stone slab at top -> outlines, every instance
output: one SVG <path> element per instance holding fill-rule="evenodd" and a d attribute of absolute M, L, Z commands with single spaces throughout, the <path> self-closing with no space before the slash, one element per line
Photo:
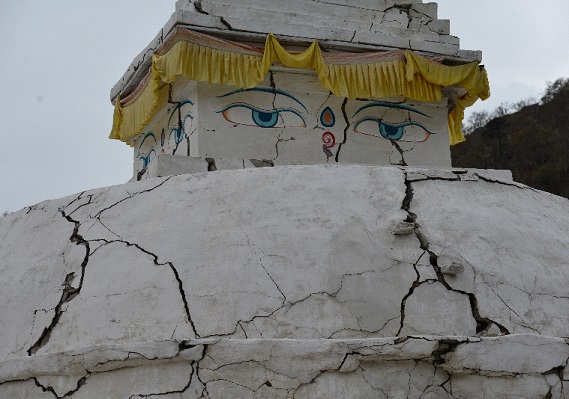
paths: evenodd
<path fill-rule="evenodd" d="M 481 51 L 460 50 L 459 38 L 450 34 L 450 21 L 438 19 L 438 5 L 432 2 L 424 3 L 420 0 L 289 0 L 285 3 L 281 0 L 177 0 L 174 14 L 155 38 L 133 61 L 123 76 L 110 91 L 112 101 L 119 93 L 126 94 L 135 88 L 146 73 L 151 62 L 151 56 L 169 36 L 177 25 L 242 42 L 263 43 L 267 33 L 273 33 L 284 43 L 305 45 L 316 39 L 328 50 L 356 51 L 375 51 L 399 49 L 410 49 L 419 53 L 438 56 L 451 63 L 461 63 L 481 60 Z"/>

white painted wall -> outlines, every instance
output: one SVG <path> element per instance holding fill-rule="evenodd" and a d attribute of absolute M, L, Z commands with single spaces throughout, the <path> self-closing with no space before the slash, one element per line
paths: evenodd
<path fill-rule="evenodd" d="M 157 167 L 158 159 L 162 154 L 171 155 L 190 156 L 195 157 L 199 156 L 197 133 L 198 123 L 198 116 L 196 103 L 197 99 L 197 84 L 179 79 L 178 83 L 172 87 L 172 102 L 159 112 L 154 119 L 133 142 L 134 157 L 133 162 L 133 179 L 144 179 L 153 175 L 149 173 L 141 173 Z"/>
<path fill-rule="evenodd" d="M 189 156 L 215 160 L 234 160 L 241 169 L 245 160 L 264 160 L 276 165 L 297 165 L 320 164 L 333 162 L 378 165 L 402 165 L 440 167 L 451 167 L 447 117 L 447 100 L 434 104 L 410 101 L 403 98 L 346 100 L 338 97 L 325 90 L 314 73 L 280 69 L 269 74 L 263 83 L 253 89 L 241 90 L 229 86 L 200 83 L 195 85 L 179 78 L 173 86 L 173 101 L 192 101 L 180 107 L 169 105 L 167 111 L 135 143 L 135 177 L 144 165 L 144 158 L 153 148 L 156 154 L 188 155 L 189 142 Z M 163 130 L 167 133 L 164 145 L 152 137 Z M 176 148 L 175 137 L 179 130 L 181 142 Z M 177 114 L 180 110 L 183 121 L 180 129 Z"/>

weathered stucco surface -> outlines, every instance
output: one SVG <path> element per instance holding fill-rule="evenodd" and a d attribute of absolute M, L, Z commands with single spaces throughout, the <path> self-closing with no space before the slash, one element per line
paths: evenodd
<path fill-rule="evenodd" d="M 501 178 L 500 174 L 461 170 L 433 170 L 329 164 L 246 169 L 167 177 L 89 191 L 59 200 L 44 202 L 0 219 L 0 290 L 4 304 L 0 309 L 0 398 L 325 398 L 565 398 L 564 373 L 569 357 L 568 328 L 569 201 Z"/>

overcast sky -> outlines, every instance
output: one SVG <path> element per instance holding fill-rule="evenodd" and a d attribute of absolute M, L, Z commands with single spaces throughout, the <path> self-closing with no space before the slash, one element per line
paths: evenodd
<path fill-rule="evenodd" d="M 0 211 L 14 211 L 47 199 L 58 198 L 88 189 L 124 183 L 132 176 L 132 150 L 123 143 L 107 139 L 112 122 L 113 108 L 109 100 L 109 90 L 122 75 L 132 60 L 152 39 L 174 11 L 175 0 L 0 0 L 0 46 L 3 60 L 0 64 L 0 151 L 1 159 L 0 186 Z M 451 19 L 451 34 L 461 37 L 461 49 L 483 49 L 485 64 L 489 72 L 493 98 L 476 106 L 473 110 L 492 109 L 503 101 L 514 102 L 531 96 L 539 97 L 547 81 L 569 76 L 569 54 L 567 50 L 569 35 L 569 0 L 549 0 L 545 3 L 532 0 L 439 0 L 439 19 Z"/>

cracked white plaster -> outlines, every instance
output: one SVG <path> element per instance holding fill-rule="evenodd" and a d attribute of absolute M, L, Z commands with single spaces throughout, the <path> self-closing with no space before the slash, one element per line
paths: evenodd
<path fill-rule="evenodd" d="M 411 296 L 407 298 L 405 305 L 405 317 L 403 327 L 401 331 L 401 335 L 421 335 L 426 334 L 467 336 L 476 334 L 476 321 L 472 315 L 470 302 L 466 295 L 454 291 L 450 291 L 439 282 L 427 282 L 417 287 Z"/>
<path fill-rule="evenodd" d="M 507 182 L 449 182 L 434 180 L 412 182 L 414 195 L 411 207 L 428 241 L 442 253 L 448 251 L 459 254 L 466 261 L 463 274 L 446 278 L 448 284 L 454 289 L 474 294 L 478 301 L 480 315 L 500 323 L 512 333 L 518 332 L 523 333 L 530 332 L 553 336 L 566 336 L 566 321 L 569 317 L 569 297 L 566 293 L 565 281 L 569 280 L 569 272 L 562 265 L 566 264 L 565 256 L 569 247 L 569 206 L 566 199 L 524 188 L 514 186 Z M 444 203 L 445 213 L 453 216 L 445 218 L 433 214 L 430 210 Z"/>
<path fill-rule="evenodd" d="M 0 359 L 8 359 L 27 355 L 28 350 L 35 344 L 49 327 L 55 316 L 55 309 L 60 302 L 64 291 L 64 283 L 70 274 L 81 275 L 81 260 L 85 255 L 85 250 L 70 241 L 74 227 L 60 214 L 58 202 L 50 201 L 41 204 L 43 212 L 28 212 L 24 209 L 0 219 L 0 237 L 4 237 L 0 246 L 0 273 L 3 277 L 0 281 L 0 291 L 5 297 L 0 312 L 0 332 L 3 342 L 0 352 Z"/>
<path fill-rule="evenodd" d="M 396 336 L 399 329 L 401 313 L 400 305 L 409 288 L 417 277 L 412 265 L 395 263 L 388 270 L 371 273 L 365 273 L 345 276 L 342 281 L 342 288 L 336 296 L 339 302 L 346 305 L 357 318 L 361 330 L 369 332 L 374 332 L 381 336 Z"/>
<path fill-rule="evenodd" d="M 44 376 L 40 376 L 36 377 L 36 381 L 43 387 L 47 389 L 48 388 L 54 392 L 57 396 L 62 398 L 67 396 L 69 397 L 74 392 L 80 389 L 90 376 L 88 372 L 83 375 L 74 375 Z"/>
<path fill-rule="evenodd" d="M 488 338 L 480 341 L 458 346 L 455 350 L 447 355 L 444 367 L 449 371 L 458 371 L 466 369 L 476 370 L 485 375 L 529 374 L 534 373 L 544 374 L 556 368 L 565 367 L 569 356 L 569 347 L 563 338 L 538 338 L 534 335 L 524 334 L 513 334 L 499 338 Z M 509 357 L 493 356 L 493 353 L 502 352 L 509 353 Z"/>
<path fill-rule="evenodd" d="M 328 398 L 335 397 L 349 399 L 358 399 L 363 397 L 376 398 L 387 398 L 387 396 L 381 395 L 381 391 L 376 389 L 366 382 L 365 378 L 360 369 L 354 373 L 347 374 L 336 372 L 331 372 L 325 373 L 317 377 L 314 381 L 309 384 L 304 385 L 295 391 L 293 398 L 318 398 L 316 397 Z M 359 389 L 355 390 L 356 385 Z"/>
<path fill-rule="evenodd" d="M 405 217 L 399 206 L 404 195 L 402 172 L 395 170 L 378 173 L 372 170 L 370 175 L 337 174 L 341 170 L 332 166 L 315 168 L 297 167 L 288 170 L 275 181 L 272 176 L 280 172 L 269 172 L 264 179 L 266 190 L 259 192 L 256 177 L 246 170 L 236 174 L 229 184 L 217 185 L 216 181 L 224 179 L 223 175 L 208 176 L 207 181 L 198 175 L 180 177 L 180 182 L 190 178 L 192 189 L 187 193 L 185 203 L 171 202 L 169 195 L 156 197 L 157 192 L 146 193 L 138 208 L 141 213 L 150 215 L 152 223 L 157 229 L 153 235 L 144 229 L 132 230 L 127 234 L 119 233 L 127 242 L 135 242 L 154 254 L 173 254 L 167 257 L 179 268 L 199 334 L 203 336 L 225 334 L 235 331 L 237 323 L 268 315 L 283 306 L 283 293 L 289 303 L 293 303 L 319 292 L 334 293 L 340 289 L 343 274 L 363 272 L 372 269 L 380 271 L 391 268 L 393 261 L 376 249 L 386 237 L 389 242 L 396 241 L 386 229 L 390 222 Z M 101 218 L 112 231 L 121 231 L 118 227 L 122 213 L 132 205 L 126 201 L 106 211 Z M 163 204 L 160 212 L 164 214 L 177 210 L 179 225 L 172 230 L 164 229 L 155 208 L 145 210 L 147 201 Z M 373 187 L 379 181 L 385 182 L 387 189 L 394 194 L 387 199 L 374 198 Z M 338 198 L 333 195 L 336 185 L 348 185 L 354 187 L 351 198 Z M 191 221 L 192 229 L 186 234 L 184 246 L 180 246 L 176 232 L 184 226 L 186 220 Z M 195 278 L 195 272 L 215 276 L 216 286 L 209 287 Z M 262 307 L 249 306 L 245 300 L 248 291 L 252 298 L 264 298 Z M 300 176 L 308 182 L 302 184 L 302 190 L 283 190 L 283 185 L 298 185 Z M 343 213 L 347 201 L 361 209 L 356 213 Z M 329 279 L 313 278 L 315 269 L 330 275 Z M 280 215 L 292 212 L 297 212 L 293 218 L 283 219 Z M 352 265 L 342 273 L 337 273 L 339 265 Z M 211 319 L 210 311 L 228 316 Z M 383 253 L 389 255 L 392 245 L 386 244 Z M 190 258 L 195 266 L 189 269 L 185 266 Z M 415 263 L 417 255 L 413 249 L 413 255 L 407 256 Z M 319 234 L 313 234 L 320 226 L 326 227 Z M 156 246 L 156 234 L 161 237 L 160 246 Z M 376 215 L 372 220 L 366 221 L 368 214 Z M 349 252 L 343 251 L 344 247 L 352 248 Z M 308 203 L 304 198 L 313 198 Z M 254 220 L 255 228 L 250 227 Z"/>
<path fill-rule="evenodd" d="M 53 327 L 35 355 L 27 356 L 38 335 L 25 344 L 7 340 L 0 366 L 0 397 L 43 399 L 66 395 L 71 399 L 97 397 L 191 399 L 233 396 L 258 398 L 319 398 L 324 393 L 344 392 L 345 397 L 478 399 L 485 397 L 562 399 L 564 394 L 563 376 L 569 354 L 566 340 L 546 335 L 566 336 L 564 273 L 569 204 L 566 200 L 473 171 L 440 171 L 337 165 L 249 169 L 179 176 L 91 191 L 24 210 L 0 219 L 0 259 L 11 259 L 1 269 L 24 291 L 19 301 L 7 301 L 0 315 L 12 314 L 18 329 L 38 332 L 55 320 Z M 415 214 L 417 227 L 412 235 L 394 236 L 391 227 Z M 439 273 L 453 260 L 465 266 L 456 276 Z M 196 331 L 217 338 L 203 339 L 192 333 Z M 397 338 L 402 313 L 404 329 Z M 33 306 L 22 307 L 31 296 Z M 81 265 L 87 259 L 83 280 Z M 61 317 L 53 318 L 58 305 Z M 29 245 L 18 250 L 23 239 Z"/>
<path fill-rule="evenodd" d="M 151 340 L 193 338 L 193 333 L 191 327 L 185 316 L 184 308 L 177 288 L 178 284 L 168 265 L 155 265 L 152 257 L 133 246 L 128 246 L 123 243 L 112 243 L 104 246 L 90 257 L 82 289 L 78 296 L 67 305 L 49 340 L 39 353 L 67 350 L 79 346 L 136 341 L 147 339 Z M 153 323 L 147 323 L 150 317 Z"/>
<path fill-rule="evenodd" d="M 54 399 L 54 395 L 49 392 L 45 392 L 39 387 L 31 379 L 24 381 L 17 381 L 4 384 L 0 385 L 0 395 L 5 398 L 14 399 Z"/>
<path fill-rule="evenodd" d="M 250 322 L 239 323 L 248 338 L 261 338 L 266 335 L 275 338 L 310 338 L 316 336 L 323 337 L 338 336 L 338 332 L 348 329 L 353 334 L 361 329 L 355 316 L 346 305 L 339 303 L 337 299 L 327 294 L 313 294 L 306 299 L 284 307 L 267 317 L 257 317 Z"/>
<path fill-rule="evenodd" d="M 346 353 L 346 345 L 340 341 L 290 339 L 286 340 L 261 340 L 249 339 L 239 342 L 232 340 L 224 340 L 212 345 L 208 349 L 207 356 L 200 363 L 205 379 L 218 379 L 227 368 L 233 377 L 232 382 L 245 386 L 249 384 L 258 386 L 266 380 L 267 376 L 272 376 L 271 383 L 275 388 L 284 389 L 296 389 L 299 385 L 308 383 L 323 371 L 328 370 L 338 370 Z M 260 376 L 250 373 L 238 373 L 239 366 L 249 367 L 258 369 L 261 374 Z M 287 353 L 295 353 L 294 368 L 282 361 L 288 357 Z M 257 382 L 251 382 L 252 375 L 258 378 Z"/>
<path fill-rule="evenodd" d="M 409 361 L 378 363 L 379 364 L 368 363 L 363 365 L 363 375 L 366 382 L 384 395 L 379 397 L 388 398 L 397 398 L 401 397 L 418 399 L 421 398 L 442 399 L 451 398 L 448 392 L 444 389 L 443 385 L 449 378 L 447 373 L 427 362 L 419 361 Z"/>
<path fill-rule="evenodd" d="M 320 398 L 323 392 L 333 388 L 351 397 L 371 388 L 378 396 L 372 397 L 445 398 L 453 399 L 490 397 L 488 392 L 507 393 L 505 388 L 516 382 L 533 381 L 536 385 L 525 393 L 518 387 L 512 387 L 513 397 L 536 398 L 535 392 L 543 391 L 545 383 L 552 394 L 551 398 L 562 398 L 561 372 L 566 362 L 567 350 L 557 353 L 564 340 L 529 335 L 525 336 L 514 335 L 492 338 L 426 336 L 353 340 L 237 339 L 197 340 L 179 342 L 169 341 L 85 348 L 79 351 L 38 355 L 22 359 L 19 365 L 12 361 L 0 363 L 0 395 L 10 391 L 25 392 L 25 384 L 4 381 L 24 381 L 33 372 L 41 376 L 34 380 L 37 386 L 55 393 L 63 389 L 58 395 L 73 398 L 91 398 L 102 392 L 108 397 L 127 397 L 222 398 L 228 395 L 243 395 L 254 398 L 276 398 L 285 397 Z M 67 378 L 73 388 L 73 376 L 86 367 L 92 371 L 76 381 L 74 390 L 69 391 L 60 383 Z M 503 351 L 511 356 L 510 362 L 502 356 L 497 362 L 488 359 Z M 474 387 L 477 380 L 482 388 L 477 395 Z M 512 354 L 521 354 L 519 358 L 512 358 Z M 486 369 L 480 369 L 481 361 Z"/>
<path fill-rule="evenodd" d="M 548 394 L 550 387 L 543 376 L 525 375 L 510 377 L 489 378 L 481 375 L 466 375 L 464 376 L 453 376 L 451 383 L 453 397 L 460 398 L 484 398 L 527 399 L 548 398 Z M 564 396 L 557 396 L 556 399 L 560 399 Z"/>
<path fill-rule="evenodd" d="M 113 371 L 113 376 L 111 380 L 106 373 L 97 374 L 90 377 L 82 388 L 72 396 L 72 399 L 111 398 L 127 398 L 139 396 L 143 397 L 171 392 L 189 390 L 187 398 L 198 399 L 201 395 L 202 389 L 201 385 L 195 376 L 195 371 L 191 365 L 182 363 L 173 363 L 171 364 L 155 365 L 121 369 Z M 193 384 L 187 386 L 191 380 Z"/>

